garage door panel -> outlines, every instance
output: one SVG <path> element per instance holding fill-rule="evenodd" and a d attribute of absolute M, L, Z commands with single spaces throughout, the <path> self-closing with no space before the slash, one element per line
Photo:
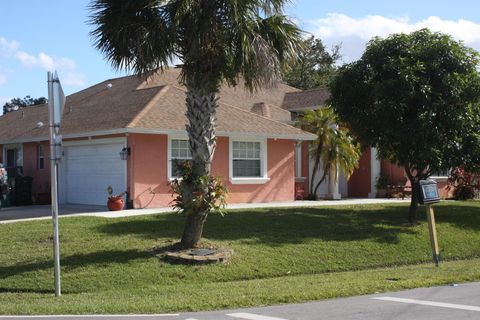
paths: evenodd
<path fill-rule="evenodd" d="M 66 147 L 65 159 L 66 189 L 66 199 L 68 203 L 89 204 L 105 205 L 108 197 L 107 190 L 107 186 L 112 186 L 114 193 L 120 193 L 126 190 L 126 172 L 125 161 L 120 159 L 119 152 L 122 148 L 124 144 L 101 144 L 97 145 L 73 146 Z"/>

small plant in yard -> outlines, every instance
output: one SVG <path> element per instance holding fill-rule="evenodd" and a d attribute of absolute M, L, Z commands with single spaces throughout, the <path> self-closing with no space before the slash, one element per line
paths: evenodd
<path fill-rule="evenodd" d="M 451 171 L 448 180 L 448 190 L 453 189 L 453 195 L 456 200 L 461 200 L 474 199 L 480 191 L 480 175 L 468 172 L 462 167 L 458 167 Z"/>
<path fill-rule="evenodd" d="M 107 191 L 109 195 L 107 203 L 107 206 L 110 211 L 118 211 L 123 209 L 125 205 L 125 200 L 124 202 L 123 197 L 127 192 L 125 191 L 119 194 L 115 195 L 113 193 L 113 189 L 110 185 L 107 189 Z"/>
<path fill-rule="evenodd" d="M 170 184 L 172 195 L 174 196 L 173 205 L 176 212 L 185 212 L 189 214 L 195 215 L 196 219 L 194 219 L 189 228 L 186 226 L 183 237 L 192 236 L 199 239 L 195 243 L 200 239 L 203 229 L 203 221 L 196 221 L 200 219 L 206 220 L 208 215 L 196 215 L 197 212 L 218 212 L 223 215 L 225 213 L 224 209 L 226 205 L 226 196 L 228 192 L 227 188 L 223 184 L 221 178 L 209 174 L 201 176 L 199 179 L 195 179 L 191 162 L 185 161 L 177 164 L 180 177 L 173 180 Z M 202 227 L 194 226 L 198 222 Z"/>
<path fill-rule="evenodd" d="M 376 179 L 375 186 L 377 190 L 377 197 L 385 197 L 387 193 L 387 187 L 390 183 L 389 178 L 385 176 L 381 175 Z"/>
<path fill-rule="evenodd" d="M 388 178 L 388 177 L 382 175 L 378 177 L 376 181 L 375 186 L 378 189 L 386 189 L 390 182 Z"/>

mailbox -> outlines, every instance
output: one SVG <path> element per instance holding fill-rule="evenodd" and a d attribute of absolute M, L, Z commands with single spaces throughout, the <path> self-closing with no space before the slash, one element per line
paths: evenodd
<path fill-rule="evenodd" d="M 420 187 L 419 194 L 419 203 L 422 204 L 430 204 L 440 202 L 439 194 L 438 193 L 437 182 L 433 180 L 420 180 L 419 183 Z"/>

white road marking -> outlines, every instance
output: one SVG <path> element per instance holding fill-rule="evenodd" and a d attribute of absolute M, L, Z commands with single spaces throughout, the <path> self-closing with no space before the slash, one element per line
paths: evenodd
<path fill-rule="evenodd" d="M 21 319 L 28 318 L 107 318 L 130 317 L 140 317 L 144 318 L 155 317 L 171 317 L 180 316 L 180 314 L 123 314 L 113 315 L 115 314 L 109 315 L 98 315 L 93 315 L 0 315 L 0 319 L 10 319 L 23 318 Z"/>
<path fill-rule="evenodd" d="M 393 297 L 376 297 L 371 299 L 379 300 L 395 302 L 421 305 L 438 307 L 464 310 L 480 312 L 480 307 L 476 306 L 464 305 L 438 302 L 422 300 L 412 299 L 399 298 Z"/>
<path fill-rule="evenodd" d="M 228 316 L 236 318 L 252 320 L 288 320 L 282 318 L 272 317 L 260 315 L 248 313 L 233 313 L 231 314 L 227 314 L 227 316 Z"/>

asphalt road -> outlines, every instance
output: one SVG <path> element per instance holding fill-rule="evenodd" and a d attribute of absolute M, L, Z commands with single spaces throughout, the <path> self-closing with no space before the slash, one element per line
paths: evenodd
<path fill-rule="evenodd" d="M 325 319 L 358 320 L 384 320 L 388 319 L 403 320 L 452 320 L 467 320 L 480 319 L 480 282 L 466 284 L 427 288 L 423 288 L 393 293 L 386 293 L 371 295 L 298 304 L 293 304 L 267 307 L 194 313 L 188 313 L 164 315 L 116 315 L 54 316 L 35 316 L 35 319 L 63 319 L 68 320 L 79 319 L 118 320 L 244 320 L 319 320 Z M 32 319 L 32 317 L 17 316 L 13 317 L 5 316 L 0 316 L 0 320 L 11 319 Z"/>

